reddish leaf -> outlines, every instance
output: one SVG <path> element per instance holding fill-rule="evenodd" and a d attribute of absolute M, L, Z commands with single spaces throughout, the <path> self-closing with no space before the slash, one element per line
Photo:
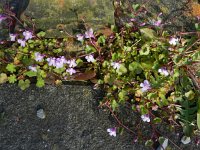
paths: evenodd
<path fill-rule="evenodd" d="M 89 80 L 95 77 L 96 75 L 96 73 L 92 70 L 88 71 L 87 71 L 83 73 L 79 73 L 74 75 L 74 80 L 78 81 L 83 80 Z"/>

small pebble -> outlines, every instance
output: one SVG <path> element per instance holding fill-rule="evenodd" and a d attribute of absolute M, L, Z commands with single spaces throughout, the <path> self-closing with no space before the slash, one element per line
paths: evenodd
<path fill-rule="evenodd" d="M 181 142 L 184 144 L 189 144 L 191 142 L 191 138 L 186 136 L 184 136 L 181 138 Z"/>
<path fill-rule="evenodd" d="M 37 117 L 41 119 L 45 119 L 46 116 L 44 110 L 42 109 L 38 109 L 37 112 Z"/>
<path fill-rule="evenodd" d="M 156 149 L 159 150 L 165 150 L 167 148 L 168 144 L 168 139 L 166 137 L 164 141 L 162 144 L 163 145 L 161 145 Z"/>

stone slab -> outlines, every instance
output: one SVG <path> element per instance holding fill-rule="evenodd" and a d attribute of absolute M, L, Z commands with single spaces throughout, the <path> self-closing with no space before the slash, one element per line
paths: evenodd
<path fill-rule="evenodd" d="M 134 4 L 138 4 L 136 3 L 143 5 L 151 15 L 150 16 L 155 18 L 158 14 L 162 12 L 163 13 L 162 17 L 163 19 L 163 23 L 165 23 L 165 25 L 164 27 L 168 30 L 172 32 L 181 31 L 194 31 L 194 17 L 195 17 L 200 14 L 198 9 L 200 9 L 200 4 L 194 0 L 114 0 L 117 1 L 122 1 L 123 4 L 125 4 L 125 7 L 131 6 Z M 117 23 L 122 24 L 125 22 L 128 22 L 130 19 L 126 14 L 125 15 L 121 15 L 118 20 L 122 21 Z M 127 10 L 126 8 L 125 13 L 130 13 Z"/>
<path fill-rule="evenodd" d="M 58 37 L 62 36 L 66 36 L 65 32 L 72 33 L 80 32 L 81 25 L 80 21 L 84 21 L 87 26 L 92 28 L 97 29 L 101 28 L 109 24 L 114 24 L 112 1 L 108 0 L 49 0 L 31 0 L 27 9 L 25 12 L 26 15 L 33 19 L 33 21 L 35 24 L 37 29 L 39 29 L 47 31 L 49 36 L 52 37 L 58 36 Z"/>
<path fill-rule="evenodd" d="M 144 146 L 144 143 L 137 143 L 133 144 L 133 135 L 126 132 L 124 132 L 122 136 L 117 133 L 117 137 L 112 137 L 107 134 L 106 129 L 115 126 L 115 120 L 111 117 L 109 112 L 98 107 L 99 99 L 102 98 L 102 93 L 92 89 L 92 86 L 79 85 L 75 85 L 72 83 L 71 85 L 53 86 L 48 85 L 43 88 L 37 88 L 33 85 L 25 91 L 20 90 L 16 85 L 6 84 L 0 86 L 0 149 L 3 150 L 145 150 L 149 149 Z M 198 150 L 200 147 L 195 145 L 194 141 L 188 145 L 182 145 L 180 142 L 180 137 L 173 133 L 168 132 L 164 126 L 160 129 L 165 132 L 162 133 L 167 136 L 183 150 L 193 149 L 194 150 Z M 46 119 L 41 119 L 36 116 L 36 109 L 38 105 L 42 105 L 46 114 Z M 123 113 L 124 114 L 123 118 L 127 118 L 129 119 L 135 114 Z M 149 127 L 144 124 L 142 128 L 146 131 Z M 170 143 L 172 150 L 177 150 L 177 148 Z M 133 123 L 134 120 L 129 122 Z"/>
<path fill-rule="evenodd" d="M 109 113 L 99 109 L 98 106 L 98 96 L 91 86 L 77 85 L 65 85 L 57 87 L 53 86 L 47 86 L 44 88 L 39 89 L 33 86 L 24 91 L 20 90 L 16 85 L 0 85 L 0 103 L 1 109 L 3 109 L 5 113 L 3 119 L 0 120 L 0 149 L 3 150 L 145 150 L 144 145 L 133 145 L 131 136 L 126 134 L 115 137 L 110 137 L 106 131 L 106 129 L 114 126 L 114 124 L 109 118 Z M 38 105 L 42 105 L 46 113 L 46 118 L 42 120 L 36 116 L 36 109 Z"/>

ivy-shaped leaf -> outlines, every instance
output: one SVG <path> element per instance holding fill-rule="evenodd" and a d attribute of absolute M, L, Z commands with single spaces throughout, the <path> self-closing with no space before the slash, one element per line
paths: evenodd
<path fill-rule="evenodd" d="M 153 29 L 147 28 L 144 28 L 140 29 L 140 31 L 144 37 L 149 39 L 153 39 L 157 37 L 156 33 Z"/>
<path fill-rule="evenodd" d="M 26 79 L 25 81 L 21 79 L 20 81 L 19 79 L 18 86 L 23 90 L 27 89 L 30 85 L 30 80 Z"/>
<path fill-rule="evenodd" d="M 17 75 L 12 74 L 14 75 L 10 75 L 8 78 L 9 83 L 15 83 L 17 81 L 16 76 Z"/>
<path fill-rule="evenodd" d="M 27 75 L 28 77 L 32 77 L 37 76 L 37 72 L 33 71 L 28 71 L 23 74 Z"/>
<path fill-rule="evenodd" d="M 1 73 L 0 76 L 0 84 L 7 82 L 8 79 L 7 74 L 3 73 Z"/>
<path fill-rule="evenodd" d="M 16 72 L 16 67 L 13 63 L 9 63 L 11 64 L 8 64 L 6 68 L 9 72 L 13 73 Z"/>
<path fill-rule="evenodd" d="M 45 84 L 44 79 L 40 77 L 38 77 L 37 80 L 36 86 L 40 88 L 44 86 Z"/>

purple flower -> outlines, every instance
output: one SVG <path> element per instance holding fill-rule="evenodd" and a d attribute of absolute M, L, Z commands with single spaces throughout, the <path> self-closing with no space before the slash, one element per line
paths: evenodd
<path fill-rule="evenodd" d="M 56 58 L 52 57 L 54 58 L 51 57 L 49 58 L 47 58 L 48 65 L 51 66 L 55 66 L 56 64 Z"/>
<path fill-rule="evenodd" d="M 145 26 L 147 24 L 145 23 L 140 23 L 140 26 Z"/>
<path fill-rule="evenodd" d="M 8 17 L 3 16 L 5 15 L 0 14 L 0 23 Z"/>
<path fill-rule="evenodd" d="M 162 12 L 158 14 L 158 17 L 160 17 L 163 13 Z"/>
<path fill-rule="evenodd" d="M 162 20 L 158 20 L 154 22 L 153 25 L 158 27 L 161 26 Z"/>
<path fill-rule="evenodd" d="M 157 111 L 158 109 L 158 105 L 154 105 L 153 107 L 152 105 L 152 110 Z"/>
<path fill-rule="evenodd" d="M 64 65 L 65 63 L 66 65 L 67 61 L 63 55 L 62 57 L 61 55 L 60 60 Z"/>
<path fill-rule="evenodd" d="M 30 69 L 32 71 L 37 72 L 37 68 L 34 66 L 29 66 L 28 69 Z"/>
<path fill-rule="evenodd" d="M 17 40 L 16 39 L 16 34 L 10 34 L 9 37 L 10 35 L 10 40 L 13 41 Z"/>
<path fill-rule="evenodd" d="M 23 34 L 25 38 L 25 40 L 32 39 L 33 35 L 32 36 L 32 32 L 28 31 L 24 31 Z"/>
<path fill-rule="evenodd" d="M 77 72 L 76 71 L 76 70 L 72 68 L 69 68 L 65 71 L 71 75 Z"/>
<path fill-rule="evenodd" d="M 86 62 L 93 62 L 91 63 L 95 62 L 95 60 L 93 56 L 94 55 L 89 55 L 84 58 L 88 61 Z"/>
<path fill-rule="evenodd" d="M 108 132 L 110 136 L 112 136 L 116 137 L 116 127 L 112 128 L 108 128 L 107 131 Z"/>
<path fill-rule="evenodd" d="M 47 58 L 47 61 L 49 66 L 53 66 L 57 68 L 62 68 L 64 65 L 65 63 L 66 65 L 67 61 L 64 56 L 62 56 L 58 58 L 53 57 Z"/>
<path fill-rule="evenodd" d="M 168 76 L 169 74 L 169 73 L 165 68 L 162 68 L 158 69 L 158 71 L 161 75 Z"/>
<path fill-rule="evenodd" d="M 56 58 L 55 61 L 55 67 L 57 68 L 61 68 L 65 65 L 64 64 L 68 63 L 67 62 L 64 56 L 59 57 L 61 58 Z"/>
<path fill-rule="evenodd" d="M 142 115 L 141 118 L 144 122 L 150 122 L 150 118 L 148 114 L 144 114 L 146 115 Z"/>
<path fill-rule="evenodd" d="M 169 40 L 169 44 L 174 45 L 174 46 L 178 43 L 179 39 L 177 38 L 172 38 Z"/>
<path fill-rule="evenodd" d="M 77 34 L 76 36 L 78 41 L 82 42 L 84 39 L 84 35 L 80 34 Z"/>
<path fill-rule="evenodd" d="M 70 68 L 73 68 L 77 66 L 75 59 L 71 59 L 73 60 L 68 60 L 66 63 L 68 64 Z"/>
<path fill-rule="evenodd" d="M 25 47 L 26 43 L 27 42 L 21 39 L 17 39 L 19 40 L 17 42 L 22 46 L 20 47 Z"/>
<path fill-rule="evenodd" d="M 200 21 L 200 16 L 197 16 L 197 20 Z"/>
<path fill-rule="evenodd" d="M 131 18 L 131 19 L 129 20 L 133 22 L 137 20 L 135 18 Z"/>
<path fill-rule="evenodd" d="M 94 38 L 93 29 L 91 27 L 89 30 L 85 32 L 85 38 Z"/>
<path fill-rule="evenodd" d="M 151 89 L 151 87 L 148 81 L 149 80 L 144 80 L 144 82 L 140 84 L 141 90 L 142 92 L 146 92 L 147 90 Z"/>
<path fill-rule="evenodd" d="M 35 56 L 35 60 L 39 62 L 42 62 L 44 57 L 44 55 L 43 55 L 38 52 L 37 52 L 33 55 Z"/>
<path fill-rule="evenodd" d="M 113 68 L 118 70 L 120 67 L 120 63 L 116 62 L 112 62 L 111 65 Z"/>

